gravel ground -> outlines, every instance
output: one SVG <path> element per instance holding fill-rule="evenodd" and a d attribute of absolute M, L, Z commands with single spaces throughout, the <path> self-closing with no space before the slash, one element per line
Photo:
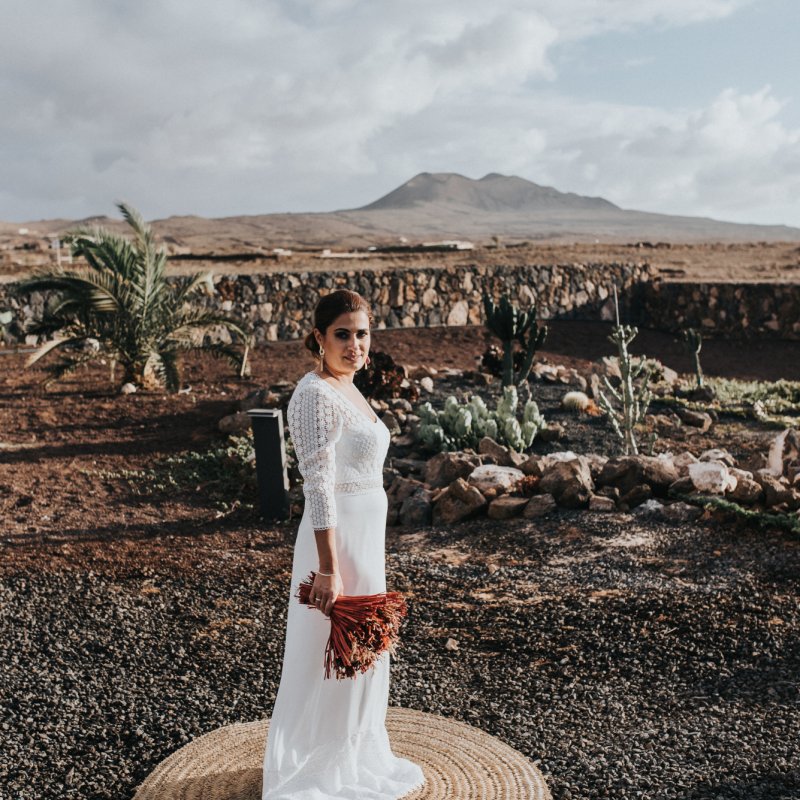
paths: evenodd
<path fill-rule="evenodd" d="M 800 797 L 798 586 L 799 541 L 781 532 L 757 533 L 713 520 L 676 525 L 639 517 L 563 511 L 537 522 L 476 520 L 456 528 L 387 531 L 387 585 L 405 592 L 410 603 L 401 648 L 393 663 L 390 703 L 456 718 L 477 725 L 523 752 L 542 768 L 555 798 L 724 798 L 778 800 Z M 269 716 L 279 681 L 294 524 L 266 530 L 253 527 L 152 540 L 109 542 L 103 558 L 85 556 L 80 545 L 61 546 L 62 557 L 27 563 L 22 559 L 0 570 L 0 703 L 3 746 L 0 752 L 0 799 L 126 798 L 160 760 L 195 737 L 224 724 Z M 448 637 L 458 641 L 458 650 L 444 648 Z"/>

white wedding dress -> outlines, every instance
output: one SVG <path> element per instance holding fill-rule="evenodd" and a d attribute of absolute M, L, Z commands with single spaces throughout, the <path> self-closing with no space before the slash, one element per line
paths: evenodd
<path fill-rule="evenodd" d="M 382 420 L 373 421 L 346 396 L 313 371 L 300 378 L 288 405 L 288 426 L 304 481 L 305 508 L 295 542 L 283 664 L 279 687 L 269 727 L 264 757 L 262 800 L 399 800 L 426 782 L 420 765 L 393 754 L 385 725 L 390 681 L 390 654 L 385 651 L 370 670 L 347 679 L 324 678 L 324 653 L 331 622 L 320 610 L 300 604 L 295 595 L 299 583 L 320 568 L 314 530 L 335 526 L 335 542 L 344 595 L 370 594 L 386 591 L 385 564 L 385 534 L 387 499 L 383 486 L 383 466 L 391 435 Z"/>

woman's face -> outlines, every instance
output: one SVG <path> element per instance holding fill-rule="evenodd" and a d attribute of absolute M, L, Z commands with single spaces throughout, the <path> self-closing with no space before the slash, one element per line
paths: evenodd
<path fill-rule="evenodd" d="M 364 310 L 342 313 L 328 327 L 324 335 L 315 328 L 315 337 L 324 350 L 324 361 L 327 368 L 334 373 L 352 373 L 363 367 L 370 345 L 369 318 Z"/>

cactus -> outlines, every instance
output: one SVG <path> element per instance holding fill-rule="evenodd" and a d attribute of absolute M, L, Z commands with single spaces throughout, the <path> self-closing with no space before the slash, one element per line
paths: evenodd
<path fill-rule="evenodd" d="M 489 410 L 481 396 L 473 395 L 462 404 L 455 396 L 449 396 L 445 401 L 443 410 L 437 412 L 428 401 L 417 408 L 420 425 L 416 436 L 429 451 L 452 451 L 468 447 L 475 448 L 485 435 L 518 451 L 523 451 L 531 445 L 538 432 L 547 425 L 534 400 L 528 399 L 523 409 L 521 424 L 517 418 L 517 410 L 520 403 L 515 385 L 504 387 L 502 396 L 498 401 L 495 411 Z"/>
<path fill-rule="evenodd" d="M 617 390 L 604 374 L 603 379 L 609 391 L 622 408 L 616 409 L 603 392 L 599 391 L 599 405 L 606 413 L 614 430 L 623 442 L 625 455 L 639 454 L 635 434 L 635 426 L 643 421 L 652 395 L 648 385 L 653 368 L 644 358 L 640 358 L 635 366 L 627 347 L 639 332 L 635 326 L 616 324 L 608 338 L 618 346 L 620 371 L 622 376 L 621 391 Z M 644 373 L 640 387 L 635 386 L 633 381 Z"/>
<path fill-rule="evenodd" d="M 681 338 L 688 352 L 692 355 L 693 359 L 696 378 L 696 386 L 701 388 L 704 384 L 704 378 L 700 362 L 699 355 L 702 344 L 702 336 L 700 331 L 694 328 L 689 328 L 682 331 Z"/>
<path fill-rule="evenodd" d="M 487 326 L 503 343 L 503 386 L 518 385 L 526 381 L 530 372 L 536 351 L 542 345 L 547 333 L 547 327 L 537 325 L 532 308 L 530 311 L 522 311 L 515 305 L 511 303 L 507 295 L 502 296 L 497 306 L 487 292 L 483 294 L 483 300 Z M 519 341 L 525 356 L 518 372 L 514 368 L 514 341 Z"/>

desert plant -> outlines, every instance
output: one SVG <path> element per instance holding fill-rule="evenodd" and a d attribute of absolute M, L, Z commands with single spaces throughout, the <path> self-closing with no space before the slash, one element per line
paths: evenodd
<path fill-rule="evenodd" d="M 702 344 L 702 336 L 700 331 L 694 328 L 687 328 L 681 332 L 681 338 L 685 347 L 693 359 L 697 387 L 702 387 L 704 384 L 704 378 L 699 356 Z"/>
<path fill-rule="evenodd" d="M 531 445 L 536 434 L 547 425 L 534 400 L 530 399 L 524 405 L 521 422 L 517 417 L 519 402 L 516 385 L 505 386 L 494 411 L 490 411 L 481 395 L 472 395 L 463 404 L 454 396 L 446 397 L 443 410 L 437 411 L 428 401 L 418 407 L 416 412 L 420 418 L 420 425 L 416 434 L 418 439 L 426 449 L 436 452 L 457 450 L 469 447 L 474 448 L 485 435 L 520 452 Z"/>
<path fill-rule="evenodd" d="M 502 296 L 497 306 L 487 292 L 483 294 L 483 300 L 487 326 L 503 343 L 503 386 L 518 385 L 527 380 L 536 351 L 542 345 L 547 333 L 547 326 L 540 326 L 536 323 L 533 310 L 521 311 L 516 305 L 511 303 L 507 295 Z M 519 342 L 524 355 L 520 369 L 515 369 L 514 360 L 515 342 Z"/>
<path fill-rule="evenodd" d="M 638 454 L 635 427 L 643 421 L 652 395 L 648 384 L 653 368 L 645 358 L 640 358 L 635 365 L 627 347 L 639 332 L 635 326 L 617 324 L 612 328 L 612 333 L 608 338 L 617 345 L 619 353 L 619 364 L 622 380 L 619 389 L 615 388 L 606 375 L 602 376 L 608 390 L 621 408 L 616 408 L 601 389 L 599 392 L 598 403 L 606 413 L 614 430 L 623 443 L 625 455 Z M 633 382 L 641 376 L 641 382 L 638 386 Z"/>
<path fill-rule="evenodd" d="M 131 382 L 146 388 L 165 386 L 169 392 L 180 388 L 180 355 L 183 350 L 199 349 L 227 359 L 243 374 L 247 373 L 246 347 L 243 355 L 233 343 L 238 336 L 247 346 L 250 334 L 242 320 L 200 307 L 190 301 L 205 287 L 211 291 L 211 273 L 197 273 L 173 284 L 166 281 L 167 254 L 163 248 L 157 248 L 152 231 L 137 211 L 124 203 L 117 203 L 118 208 L 134 232 L 132 240 L 112 233 L 102 228 L 78 228 L 65 236 L 73 255 L 83 257 L 88 266 L 65 270 L 60 267 L 39 272 L 15 286 L 15 294 L 27 294 L 34 291 L 52 291 L 41 318 L 27 332 L 56 337 L 42 344 L 27 360 L 26 366 L 31 366 L 52 351 L 60 350 L 61 360 L 47 368 L 52 375 L 43 383 L 49 384 L 92 360 L 110 358 L 112 382 L 117 361 L 123 368 L 122 383 Z M 206 335 L 216 329 L 226 335 L 227 341 L 210 341 Z"/>
<path fill-rule="evenodd" d="M 354 383 L 357 387 L 366 397 L 377 399 L 404 398 L 415 403 L 420 395 L 414 382 L 408 380 L 406 373 L 403 367 L 397 364 L 389 354 L 381 351 L 370 351 L 370 362 L 369 366 L 356 372 L 354 378 Z"/>

